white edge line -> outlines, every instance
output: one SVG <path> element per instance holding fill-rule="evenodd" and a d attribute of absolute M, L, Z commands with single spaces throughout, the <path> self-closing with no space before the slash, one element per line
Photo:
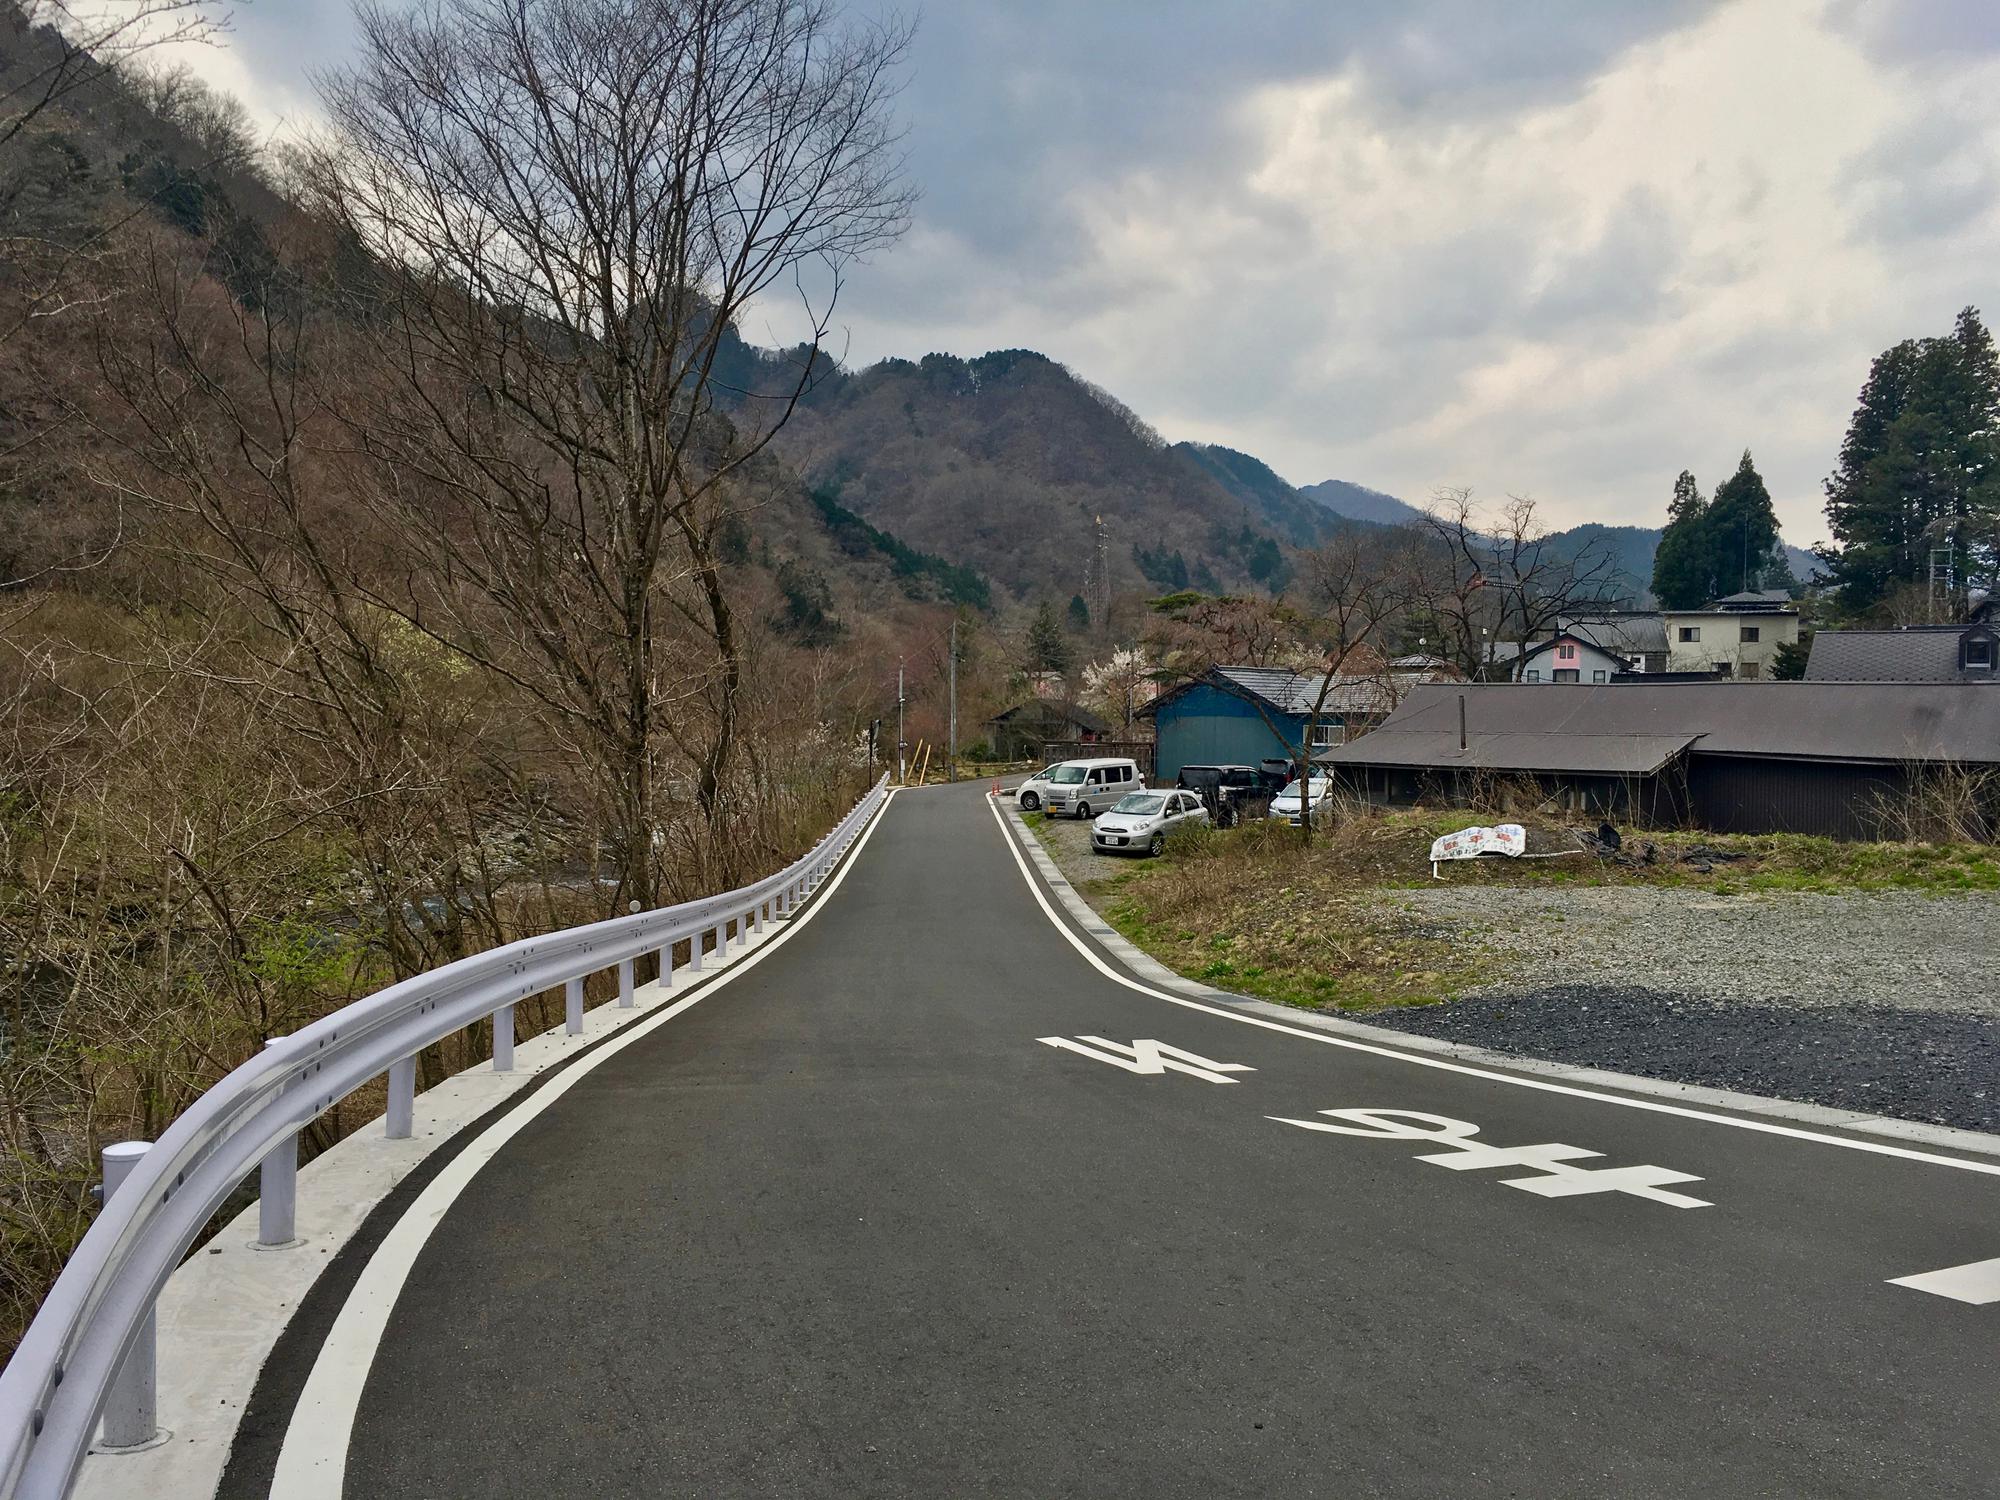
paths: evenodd
<path fill-rule="evenodd" d="M 1317 1032 L 1168 993 L 1118 973 L 1059 918 L 1032 874 L 998 804 L 989 793 L 989 806 L 1027 886 L 1045 915 L 1069 943 L 1095 968 L 1118 985 L 1169 1003 L 1271 1031 L 1415 1065 L 1525 1088 L 1880 1155 L 2000 1177 L 2000 1164 L 1972 1161 L 1881 1143 L 1855 1140 L 1760 1120 L 1748 1120 L 1648 1099 L 1635 1099 L 1413 1054 L 1394 1048 Z"/>
<path fill-rule="evenodd" d="M 697 991 L 609 1037 L 523 1098 L 458 1152 L 423 1189 L 381 1241 L 348 1294 L 321 1348 L 288 1422 L 270 1491 L 275 1500 L 342 1500 L 348 1452 L 359 1401 L 388 1320 L 419 1254 L 456 1199 L 510 1140 L 604 1061 L 640 1040 L 754 966 L 819 913 L 853 867 L 898 789 L 893 787 L 816 900 L 768 940 L 723 969 Z"/>

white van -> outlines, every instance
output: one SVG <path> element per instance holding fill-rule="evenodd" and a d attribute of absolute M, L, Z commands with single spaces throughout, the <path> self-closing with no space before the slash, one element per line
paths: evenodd
<path fill-rule="evenodd" d="M 1108 809 L 1124 796 L 1146 786 L 1134 760 L 1127 758 L 1078 759 L 1063 763 L 1048 773 L 1048 780 L 1039 790 L 1050 817 L 1068 815 L 1087 820 Z"/>

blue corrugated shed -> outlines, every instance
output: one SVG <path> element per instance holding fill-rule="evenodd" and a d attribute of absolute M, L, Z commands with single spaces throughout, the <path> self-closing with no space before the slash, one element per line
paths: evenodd
<path fill-rule="evenodd" d="M 1266 757 L 1296 758 L 1303 742 L 1323 677 L 1277 669 L 1217 666 L 1202 677 L 1167 692 L 1141 712 L 1157 725 L 1153 779 L 1158 785 L 1172 782 L 1183 765 L 1236 764 L 1255 766 Z M 1374 678 L 1348 677 L 1335 680 L 1319 722 L 1336 739 L 1343 737 L 1350 717 L 1377 721 L 1390 706 L 1383 685 Z"/>

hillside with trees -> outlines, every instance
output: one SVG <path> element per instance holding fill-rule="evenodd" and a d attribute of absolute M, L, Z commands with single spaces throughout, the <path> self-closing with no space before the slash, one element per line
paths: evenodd
<path fill-rule="evenodd" d="M 1159 587 L 1135 562 L 1134 549 L 1175 551 L 1219 587 L 1272 589 L 1285 581 L 1284 550 L 1300 526 L 1300 511 L 1246 496 L 1217 478 L 1208 465 L 1170 447 L 1127 407 L 1042 354 L 1005 349 L 970 359 L 935 353 L 916 361 L 890 359 L 857 372 L 820 375 L 784 436 L 781 449 L 817 489 L 910 545 L 944 556 L 993 580 L 1014 601 L 1082 592 L 1094 560 L 1096 520 L 1105 523 L 1111 591 L 1119 595 Z"/>

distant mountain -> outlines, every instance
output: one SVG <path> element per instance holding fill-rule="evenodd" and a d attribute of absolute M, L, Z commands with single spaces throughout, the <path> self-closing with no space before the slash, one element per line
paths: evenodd
<path fill-rule="evenodd" d="M 1573 555 L 1592 545 L 1610 554 L 1618 583 L 1637 605 L 1652 604 L 1650 589 L 1654 558 L 1663 532 L 1658 528 L 1585 523 L 1551 535 L 1550 542 L 1560 550 Z M 1403 524 L 1423 514 L 1415 507 L 1386 493 L 1338 479 L 1300 488 L 1299 492 L 1345 518 L 1377 524 Z M 1794 574 L 1801 582 L 1809 582 L 1818 560 L 1809 551 L 1785 544 L 1785 552 Z"/>
<path fill-rule="evenodd" d="M 1291 485 L 1256 457 L 1222 446 L 1180 441 L 1167 450 L 1188 463 L 1260 513 L 1297 546 L 1311 547 L 1339 531 L 1339 513 L 1305 498 L 1305 492 Z"/>
<path fill-rule="evenodd" d="M 1248 456 L 1186 444 L 1171 447 L 1121 402 L 1042 354 L 1017 348 L 968 359 L 933 353 L 916 362 L 891 358 L 855 373 L 825 365 L 779 444 L 815 489 L 906 545 L 978 572 L 1019 600 L 1062 599 L 1085 592 L 1101 517 L 1113 595 L 1178 588 L 1277 590 L 1289 579 L 1286 546 L 1327 534 L 1326 521 L 1267 468 Z M 764 389 L 782 357 L 744 352 L 735 374 L 749 394 Z"/>
<path fill-rule="evenodd" d="M 1421 513 L 1417 508 L 1389 494 L 1342 480 L 1333 479 L 1302 487 L 1299 492 L 1335 514 L 1355 520 L 1385 525 L 1400 525 L 1417 518 Z"/>

